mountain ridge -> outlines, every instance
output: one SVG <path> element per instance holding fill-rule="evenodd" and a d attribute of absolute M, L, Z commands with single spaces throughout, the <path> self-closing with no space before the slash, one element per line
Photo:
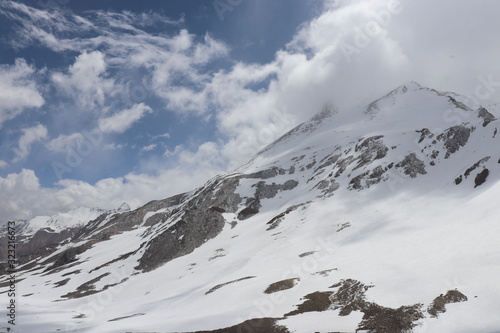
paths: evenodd
<path fill-rule="evenodd" d="M 410 82 L 363 106 L 341 111 L 327 105 L 315 116 L 285 134 L 235 171 L 217 176 L 193 191 L 149 203 L 132 211 L 105 213 L 87 223 L 62 242 L 20 259 L 21 286 L 26 293 L 22 300 L 27 312 L 25 327 L 29 329 L 38 307 L 54 301 L 43 328 L 47 332 L 54 330 L 92 332 L 154 331 L 187 332 L 214 330 L 219 332 L 246 331 L 286 332 L 379 331 L 386 326 L 385 332 L 433 332 L 488 329 L 500 326 L 499 320 L 491 319 L 474 326 L 473 311 L 494 315 L 495 295 L 500 295 L 491 278 L 499 271 L 493 264 L 499 256 L 494 235 L 498 227 L 493 214 L 496 210 L 495 196 L 500 190 L 498 186 L 500 156 L 495 149 L 498 121 L 493 110 L 467 107 L 467 97 L 438 91 Z M 465 286 L 449 283 L 457 278 L 466 281 Z M 470 270 L 478 272 L 477 279 L 467 274 Z"/>

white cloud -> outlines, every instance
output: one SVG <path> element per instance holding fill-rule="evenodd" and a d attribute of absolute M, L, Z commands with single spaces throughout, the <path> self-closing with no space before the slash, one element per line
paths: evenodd
<path fill-rule="evenodd" d="M 132 108 L 125 110 L 119 112 L 109 117 L 105 118 L 101 118 L 99 121 L 99 129 L 103 132 L 109 132 L 122 133 L 129 129 L 134 123 L 144 117 L 145 114 L 153 112 L 151 108 L 143 103 L 135 104 Z"/>
<path fill-rule="evenodd" d="M 52 79 L 56 86 L 63 92 L 71 96 L 77 100 L 82 107 L 92 109 L 98 106 L 104 105 L 107 96 L 113 92 L 114 86 L 114 79 L 105 78 L 105 74 L 107 66 L 104 58 L 104 54 L 99 51 L 94 51 L 90 53 L 84 52 L 77 57 L 74 64 L 69 67 L 68 74 L 56 73 L 52 73 Z"/>
<path fill-rule="evenodd" d="M 44 100 L 37 88 L 36 82 L 33 77 L 35 69 L 27 64 L 25 60 L 21 59 L 16 59 L 15 65 L 0 65 L 0 127 L 6 121 L 14 118 L 23 112 L 26 108 L 40 107 L 44 104 Z"/>
<path fill-rule="evenodd" d="M 131 207 L 136 208 L 149 201 L 167 197 L 192 190 L 205 182 L 207 178 L 215 175 L 222 170 L 211 168 L 202 172 L 195 168 L 184 168 L 179 166 L 171 169 L 159 171 L 155 176 L 131 173 L 123 177 L 103 179 L 94 184 L 90 184 L 82 181 L 64 180 L 58 183 L 58 188 L 45 188 L 40 186 L 39 180 L 33 171 L 24 169 L 16 174 L 9 174 L 4 178 L 0 177 L 0 210 L 2 214 L 0 218 L 0 223 L 10 220 L 28 219 L 38 215 L 50 215 L 60 212 L 68 211 L 79 206 L 98 207 L 105 209 L 116 208 L 126 201 Z"/>
<path fill-rule="evenodd" d="M 178 33 L 172 35 L 147 33 L 145 27 L 155 24 L 162 24 L 168 26 L 178 26 L 184 19 L 172 20 L 157 13 L 141 14 L 126 12 L 119 13 L 104 11 L 87 12 L 82 16 L 60 11 L 41 11 L 22 4 L 18 6 L 8 5 L 0 1 L 0 13 L 17 23 L 15 46 L 19 48 L 38 43 L 56 52 L 72 51 L 83 52 L 69 69 L 67 73 L 54 73 L 52 77 L 53 81 L 61 91 L 77 100 L 80 106 L 88 108 L 105 105 L 107 97 L 114 97 L 120 92 L 125 101 L 133 99 L 133 93 L 126 89 L 134 87 L 126 73 L 128 69 L 146 69 L 151 79 L 146 82 L 148 92 L 162 98 L 169 107 L 179 112 L 188 112 L 203 113 L 205 109 L 201 99 L 191 102 L 187 101 L 189 97 L 196 97 L 180 90 L 186 84 L 202 89 L 203 83 L 210 78 L 204 72 L 204 66 L 214 60 L 225 56 L 230 52 L 226 44 L 213 38 L 207 33 L 201 41 L 184 29 L 180 29 Z M 116 82 L 105 76 L 110 66 L 115 72 Z M 76 37 L 83 31 L 89 37 Z M 178 96 L 176 92 L 184 92 L 184 97 Z"/>
<path fill-rule="evenodd" d="M 18 147 L 14 149 L 16 156 L 11 162 L 15 163 L 26 158 L 29 154 L 31 150 L 31 146 L 35 143 L 42 140 L 47 138 L 48 134 L 47 128 L 43 125 L 39 124 L 33 127 L 27 128 L 22 130 L 22 134 L 19 140 Z"/>
<path fill-rule="evenodd" d="M 119 150 L 124 148 L 128 145 L 124 144 L 121 144 L 111 143 L 110 144 L 106 144 L 103 148 L 105 149 L 103 150 Z"/>
<path fill-rule="evenodd" d="M 53 197 L 49 196 L 52 191 L 41 188 L 38 179 L 32 170 L 23 169 L 19 174 L 9 174 L 4 178 L 0 177 L 0 210 L 2 213 L 2 222 L 9 220 L 27 219 L 37 215 L 42 215 L 59 206 L 54 204 Z"/>
<path fill-rule="evenodd" d="M 170 133 L 167 132 L 162 134 L 154 136 L 153 135 L 153 139 L 166 138 L 170 138 Z"/>
<path fill-rule="evenodd" d="M 288 45 L 277 53 L 274 60 L 266 64 L 237 63 L 230 69 L 206 73 L 203 67 L 213 60 L 228 55 L 229 49 L 224 43 L 207 36 L 202 42 L 185 29 L 172 36 L 152 35 L 142 30 L 137 16 L 131 14 L 121 21 L 120 15 L 102 12 L 97 22 L 82 24 L 82 28 L 94 34 L 97 29 L 102 32 L 99 37 L 64 39 L 57 28 L 46 29 L 47 25 L 36 26 L 29 22 L 20 23 L 25 29 L 25 34 L 54 50 L 100 50 L 79 57 L 68 73 L 60 74 L 73 90 L 77 73 L 87 71 L 95 80 L 108 80 L 105 75 L 109 66 L 128 64 L 131 68 L 147 70 L 150 79 L 144 87 L 149 92 L 164 99 L 167 105 L 180 111 L 194 112 L 204 116 L 213 111 L 219 136 L 216 142 L 203 142 L 194 147 L 178 146 L 161 158 L 141 161 L 144 174 L 129 174 L 122 178 L 106 179 L 94 184 L 65 180 L 60 183 L 61 190 L 38 189 L 36 200 L 44 203 L 43 195 L 50 193 L 59 211 L 79 205 L 115 207 L 125 200 L 134 205 L 192 189 L 214 174 L 243 163 L 256 152 L 294 126 L 319 111 L 324 104 L 331 103 L 342 113 L 345 105 L 366 103 L 406 81 L 415 80 L 441 90 L 451 90 L 472 95 L 479 82 L 477 78 L 492 75 L 494 83 L 492 97 L 500 100 L 500 64 L 497 58 L 500 48 L 496 41 L 500 23 L 494 16 L 500 11 L 500 1 L 484 0 L 479 6 L 471 1 L 400 1 L 400 10 L 387 14 L 389 1 L 371 1 L 361 0 L 345 1 L 333 0 L 325 2 L 325 10 L 314 19 L 302 25 Z M 136 104 L 100 120 L 101 131 L 122 133 L 151 110 L 143 104 Z M 8 211 L 23 215 L 23 208 L 38 201 L 15 201 L 11 194 L 10 201 L 18 205 Z M 73 15 L 65 18 L 67 27 L 79 27 Z M 64 147 L 65 137 L 50 144 L 53 149 Z M 104 99 L 94 99 L 94 103 L 104 103 L 111 90 L 103 89 Z M 29 175 L 24 171 L 11 178 L 20 182 Z M 103 24 L 107 20 L 112 20 L 112 26 L 126 32 L 118 32 Z M 354 48 L 352 53 L 346 53 L 346 45 Z M 26 190 L 21 186 L 18 194 Z"/>
<path fill-rule="evenodd" d="M 6 161 L 2 160 L 0 160 L 0 168 L 3 168 L 9 165 L 8 164 Z"/>
<path fill-rule="evenodd" d="M 75 147 L 79 146 L 84 140 L 84 136 L 80 133 L 74 133 L 70 135 L 59 135 L 57 138 L 53 139 L 46 144 L 47 148 L 52 151 L 62 153 L 66 153 Z"/>
<path fill-rule="evenodd" d="M 140 152 L 148 152 L 154 150 L 157 146 L 157 144 L 152 144 L 145 146 L 140 149 Z"/>

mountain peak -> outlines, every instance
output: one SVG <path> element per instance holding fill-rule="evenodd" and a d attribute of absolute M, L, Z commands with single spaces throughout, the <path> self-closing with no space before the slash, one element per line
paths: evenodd
<path fill-rule="evenodd" d="M 116 208 L 116 212 L 123 212 L 130 211 L 131 209 L 131 207 L 125 202 L 123 202 L 117 210 Z"/>
<path fill-rule="evenodd" d="M 410 91 L 414 91 L 424 89 L 430 89 L 428 88 L 423 86 L 417 82 L 412 80 L 402 85 L 400 88 L 405 89 Z"/>

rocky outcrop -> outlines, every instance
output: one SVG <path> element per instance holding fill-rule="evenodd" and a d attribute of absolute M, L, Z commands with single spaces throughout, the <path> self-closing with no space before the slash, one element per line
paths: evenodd
<path fill-rule="evenodd" d="M 478 117 L 483 119 L 483 127 L 486 127 L 489 123 L 494 121 L 498 119 L 497 118 L 491 114 L 488 110 L 483 107 L 481 107 L 478 111 Z"/>
<path fill-rule="evenodd" d="M 440 314 L 446 312 L 446 306 L 447 304 L 463 302 L 467 301 L 468 299 L 466 296 L 457 290 L 449 290 L 445 295 L 441 294 L 441 295 L 434 299 L 430 306 L 428 307 L 427 311 L 433 318 L 437 318 Z"/>
<path fill-rule="evenodd" d="M 190 253 L 208 240 L 213 238 L 221 232 L 225 224 L 225 220 L 219 212 L 208 209 L 206 210 L 196 210 L 188 213 L 179 221 L 156 237 L 149 241 L 136 269 L 147 272 L 152 270 L 173 259 Z"/>
<path fill-rule="evenodd" d="M 437 136 L 437 139 L 444 142 L 444 145 L 447 150 L 446 155 L 445 153 L 445 158 L 449 158 L 450 155 L 456 152 L 468 142 L 470 135 L 474 128 L 469 128 L 463 125 L 458 125 L 448 129 L 441 134 Z"/>
<path fill-rule="evenodd" d="M 412 154 L 407 155 L 402 161 L 397 164 L 396 163 L 396 168 L 403 168 L 405 174 L 410 176 L 412 178 L 418 177 L 416 176 L 420 174 L 422 175 L 427 173 L 425 169 L 425 164 L 422 160 L 418 159 L 415 153 L 410 153 Z"/>

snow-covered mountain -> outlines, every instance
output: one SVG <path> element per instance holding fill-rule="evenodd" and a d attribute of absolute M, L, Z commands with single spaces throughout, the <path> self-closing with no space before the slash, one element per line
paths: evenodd
<path fill-rule="evenodd" d="M 30 220 L 24 220 L 16 221 L 16 237 L 19 244 L 16 250 L 16 256 L 23 256 L 34 252 L 41 248 L 68 241 L 82 228 L 89 222 L 96 219 L 103 214 L 109 214 L 125 212 L 131 210 L 127 203 L 123 203 L 119 208 L 109 211 L 98 208 L 79 207 L 70 211 L 63 213 L 58 213 L 52 216 L 38 216 Z M 8 229 L 6 224 L 0 231 L 0 248 L 7 251 L 7 243 Z M 7 257 L 5 251 L 0 251 L 0 257 L 3 261 Z"/>
<path fill-rule="evenodd" d="M 86 224 L 64 242 L 44 248 L 19 259 L 19 325 L 27 332 L 407 332 L 500 332 L 500 284 L 499 210 L 497 200 L 500 194 L 500 156 L 497 132 L 499 110 L 475 105 L 474 101 L 454 93 L 444 93 L 410 82 L 369 104 L 342 111 L 327 107 L 261 151 L 249 162 L 233 172 L 215 177 L 194 191 L 149 203 L 133 211 L 105 212 Z"/>

